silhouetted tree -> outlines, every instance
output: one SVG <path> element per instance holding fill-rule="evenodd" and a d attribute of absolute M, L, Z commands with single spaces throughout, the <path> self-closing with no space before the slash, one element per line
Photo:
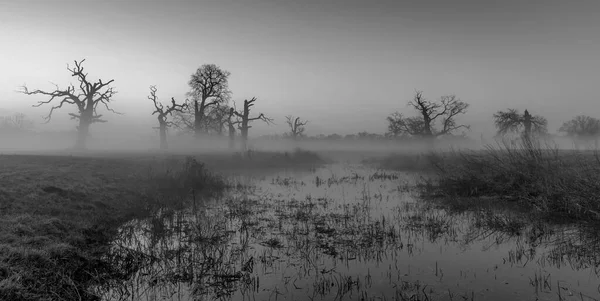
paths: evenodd
<path fill-rule="evenodd" d="M 600 120 L 589 116 L 582 115 L 578 115 L 571 120 L 566 122 L 559 128 L 559 132 L 562 132 L 572 139 L 578 149 L 579 142 L 587 142 L 593 140 L 597 147 L 597 141 L 600 134 Z"/>
<path fill-rule="evenodd" d="M 286 118 L 286 122 L 288 125 L 290 129 L 289 136 L 293 138 L 295 140 L 304 135 L 305 127 L 305 126 L 308 122 L 307 120 L 303 121 L 299 117 L 295 117 L 291 115 L 289 115 L 284 118 Z"/>
<path fill-rule="evenodd" d="M 157 90 L 156 86 L 150 86 L 150 96 L 147 98 L 152 101 L 156 110 L 151 114 L 153 115 L 157 114 L 157 117 L 159 124 L 160 149 L 168 149 L 167 136 L 167 128 L 173 125 L 173 122 L 169 121 L 168 118 L 174 112 L 181 112 L 186 108 L 187 104 L 177 104 L 173 96 L 171 99 L 171 104 L 164 107 L 162 103 L 158 99 L 156 95 Z"/>
<path fill-rule="evenodd" d="M 238 128 L 240 129 L 241 141 L 241 151 L 247 151 L 248 132 L 251 127 L 249 123 L 256 120 L 261 120 L 269 124 L 273 122 L 273 120 L 265 116 L 262 112 L 256 117 L 250 118 L 250 108 L 255 105 L 253 104 L 257 100 L 254 96 L 251 100 L 244 100 L 243 111 L 239 112 L 234 111 L 234 114 L 238 116 L 240 120 L 238 124 Z"/>
<path fill-rule="evenodd" d="M 388 125 L 388 132 L 395 137 L 404 134 L 425 137 L 435 137 L 451 133 L 461 128 L 470 129 L 468 125 L 457 124 L 455 119 L 457 115 L 466 113 L 469 104 L 462 101 L 454 95 L 442 96 L 439 102 L 434 102 L 424 99 L 421 91 L 417 91 L 413 100 L 408 103 L 411 107 L 418 111 L 419 116 L 413 117 L 404 117 L 401 113 L 396 112 L 387 117 Z M 441 129 L 436 129 L 435 122 L 441 118 Z"/>
<path fill-rule="evenodd" d="M 208 131 L 207 127 L 203 125 L 203 118 L 205 118 L 208 108 L 227 102 L 230 96 L 230 92 L 228 86 L 228 79 L 230 73 L 213 64 L 204 64 L 192 75 L 188 83 L 191 88 L 190 94 L 192 103 L 189 107 L 194 118 L 193 129 L 196 136 L 199 137 L 203 131 L 206 132 Z"/>
<path fill-rule="evenodd" d="M 66 104 L 77 106 L 77 113 L 68 113 L 72 118 L 79 120 L 79 124 L 77 128 L 78 133 L 75 148 L 84 150 L 89 132 L 90 124 L 101 122 L 106 122 L 106 120 L 101 119 L 103 115 L 97 113 L 97 106 L 102 103 L 108 111 L 119 114 L 108 106 L 116 92 L 110 84 L 114 82 L 114 79 L 104 82 L 100 79 L 96 82 L 89 81 L 82 65 L 85 59 L 78 62 L 75 60 L 75 67 L 71 68 L 67 64 L 67 70 L 71 72 L 73 77 L 76 77 L 79 83 L 78 90 L 71 84 L 65 89 L 60 90 L 56 84 L 56 90 L 49 92 L 38 90 L 30 91 L 25 84 L 20 92 L 29 95 L 41 94 L 42 95 L 50 96 L 50 99 L 46 101 L 40 101 L 33 107 L 38 107 L 42 105 L 51 103 L 56 99 L 60 99 L 59 103 L 51 108 L 49 113 L 45 118 L 47 124 L 51 119 L 53 111 L 60 108 Z"/>
<path fill-rule="evenodd" d="M 506 111 L 499 111 L 493 115 L 496 128 L 497 128 L 497 135 L 502 136 L 511 132 L 520 133 L 525 142 L 530 142 L 532 134 L 545 134 L 547 131 L 547 120 L 543 117 L 538 115 L 532 116 L 526 109 L 522 115 L 515 109 L 509 109 Z"/>

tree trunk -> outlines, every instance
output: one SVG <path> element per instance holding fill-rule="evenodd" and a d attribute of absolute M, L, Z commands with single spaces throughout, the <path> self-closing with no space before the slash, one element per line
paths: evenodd
<path fill-rule="evenodd" d="M 525 110 L 524 115 L 523 122 L 524 128 L 524 132 L 523 139 L 524 137 L 524 141 L 528 146 L 531 142 L 531 135 L 532 121 L 532 117 L 527 110 Z"/>
<path fill-rule="evenodd" d="M 249 128 L 248 123 L 248 117 L 246 116 L 245 115 L 242 121 L 242 125 L 240 130 L 241 132 L 241 150 L 242 152 L 246 152 L 248 149 L 247 150 L 248 131 Z"/>
<path fill-rule="evenodd" d="M 159 128 L 160 144 L 160 148 L 161 150 L 165 150 L 168 149 L 167 136 L 167 129 L 166 125 L 162 124 L 161 124 Z"/>
<path fill-rule="evenodd" d="M 202 133 L 202 117 L 200 113 L 196 111 L 194 115 L 195 115 L 194 120 L 194 133 L 196 138 L 197 138 L 201 137 Z"/>
<path fill-rule="evenodd" d="M 431 150 L 433 150 L 435 147 L 435 143 L 436 137 L 432 135 L 427 135 L 425 136 L 424 137 L 425 147 Z"/>
<path fill-rule="evenodd" d="M 248 150 L 247 144 L 248 136 L 248 130 L 246 129 L 242 129 L 241 134 L 241 151 L 243 151 L 244 152 Z"/>
<path fill-rule="evenodd" d="M 194 133 L 196 138 L 200 138 L 202 135 L 203 129 L 206 128 L 202 125 L 204 116 L 204 106 L 205 100 L 204 98 L 200 104 L 199 104 L 197 100 L 194 101 Z"/>
<path fill-rule="evenodd" d="M 229 149 L 234 149 L 235 147 L 235 129 L 233 125 L 229 125 Z"/>
<path fill-rule="evenodd" d="M 89 128 L 91 124 L 91 122 L 83 118 L 80 118 L 80 123 L 77 129 L 77 137 L 76 142 L 74 148 L 78 150 L 85 150 L 86 148 L 86 144 L 89 133 Z"/>

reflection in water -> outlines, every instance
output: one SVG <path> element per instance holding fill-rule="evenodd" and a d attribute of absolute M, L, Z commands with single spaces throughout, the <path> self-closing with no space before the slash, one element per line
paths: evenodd
<path fill-rule="evenodd" d="M 109 258 L 130 278 L 102 289 L 105 300 L 352 300 L 508 300 L 596 300 L 600 294 L 599 242 L 594 232 L 566 226 L 554 227 L 529 221 L 526 215 L 517 211 L 474 205 L 466 210 L 451 210 L 431 202 L 420 201 L 412 194 L 416 178 L 409 174 L 384 172 L 357 165 L 331 165 L 321 169 L 296 173 L 289 171 L 267 176 L 236 178 L 240 184 L 225 197 L 198 205 L 183 211 L 163 210 L 150 219 L 133 221 L 122 227 Z"/>

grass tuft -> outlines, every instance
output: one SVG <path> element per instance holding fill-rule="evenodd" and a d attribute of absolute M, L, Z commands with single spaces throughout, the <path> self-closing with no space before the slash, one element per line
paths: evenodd
<path fill-rule="evenodd" d="M 515 201 L 528 208 L 549 217 L 576 219 L 584 219 L 590 221 L 600 221 L 600 163 L 598 153 L 569 151 L 563 151 L 551 146 L 533 142 L 514 145 L 503 143 L 488 146 L 484 151 L 457 151 L 441 154 L 436 154 L 431 162 L 437 174 L 421 186 L 426 194 L 447 197 L 493 197 L 498 200 Z"/>

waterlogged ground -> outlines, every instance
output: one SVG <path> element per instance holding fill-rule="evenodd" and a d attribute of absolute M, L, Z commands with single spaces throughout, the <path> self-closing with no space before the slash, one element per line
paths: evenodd
<path fill-rule="evenodd" d="M 134 221 L 124 226 L 112 249 L 111 260 L 132 277 L 101 288 L 105 300 L 470 300 L 600 300 L 600 250 L 596 232 L 581 231 L 571 226 L 553 226 L 531 223 L 526 215 L 504 208 L 495 209 L 488 205 L 448 209 L 416 197 L 416 175 L 377 170 L 365 166 L 336 164 L 315 170 L 298 172 L 289 171 L 257 176 L 246 175 L 231 179 L 239 185 L 222 198 L 195 204 L 182 211 L 164 210 L 151 219 Z"/>

